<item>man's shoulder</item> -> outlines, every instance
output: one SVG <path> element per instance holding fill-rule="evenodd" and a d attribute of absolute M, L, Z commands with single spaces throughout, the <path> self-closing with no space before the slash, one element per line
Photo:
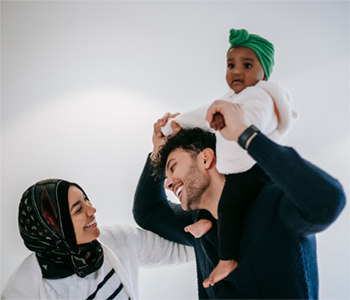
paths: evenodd
<path fill-rule="evenodd" d="M 271 210 L 275 210 L 276 206 L 278 206 L 282 200 L 283 196 L 284 196 L 284 192 L 276 183 L 271 180 L 269 180 L 264 186 L 257 197 L 249 208 L 248 211 L 254 212 L 254 215 L 260 215 L 268 213 Z"/>

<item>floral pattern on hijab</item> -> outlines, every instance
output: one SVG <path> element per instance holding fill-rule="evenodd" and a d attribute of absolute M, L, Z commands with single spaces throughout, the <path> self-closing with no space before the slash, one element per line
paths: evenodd
<path fill-rule="evenodd" d="M 84 191 L 77 184 L 58 179 L 49 179 L 37 183 L 27 189 L 20 200 L 18 220 L 20 233 L 26 247 L 30 250 L 35 252 L 44 278 L 53 279 L 64 278 L 76 274 L 81 278 L 98 270 L 103 265 L 103 250 L 100 243 L 97 240 L 77 246 L 74 229 L 70 215 L 68 200 L 68 188 L 73 185 L 77 187 L 86 195 Z"/>

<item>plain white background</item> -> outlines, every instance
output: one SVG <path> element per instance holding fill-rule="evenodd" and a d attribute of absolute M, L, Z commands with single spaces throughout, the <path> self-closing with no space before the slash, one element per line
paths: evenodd
<path fill-rule="evenodd" d="M 17 223 L 18 202 L 23 191 L 36 181 L 47 178 L 62 178 L 79 183 L 84 188 L 97 209 L 97 223 L 135 224 L 131 212 L 134 191 L 147 154 L 152 148 L 151 140 L 153 123 L 167 111 L 184 112 L 215 100 L 227 90 L 225 79 L 225 57 L 228 46 L 228 35 L 231 28 L 243 28 L 269 39 L 275 46 L 275 67 L 270 80 L 283 84 L 292 92 L 295 109 L 299 111 L 300 118 L 282 144 L 292 146 L 304 157 L 338 178 L 349 196 L 349 1 L 341 1 L 157 1 L 121 2 L 117 1 L 1 1 L 1 290 L 12 272 L 29 252 L 24 246 L 18 232 Z M 349 299 L 349 211 L 347 205 L 338 220 L 327 230 L 317 235 L 320 282 L 320 297 L 326 299 Z M 146 299 L 193 299 L 197 298 L 195 264 L 157 269 L 142 269 L 140 280 L 141 298 Z"/>

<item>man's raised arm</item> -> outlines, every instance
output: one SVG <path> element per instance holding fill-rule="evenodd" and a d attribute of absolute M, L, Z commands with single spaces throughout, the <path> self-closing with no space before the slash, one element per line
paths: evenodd
<path fill-rule="evenodd" d="M 153 141 L 154 148 L 152 154 L 148 156 L 146 163 L 141 175 L 135 192 L 133 208 L 134 219 L 139 226 L 143 228 L 154 232 L 166 239 L 179 243 L 187 245 L 192 245 L 194 239 L 192 235 L 184 231 L 185 227 L 193 223 L 193 212 L 187 212 L 183 211 L 180 205 L 168 201 L 164 188 L 164 176 L 156 178 L 152 173 L 151 157 L 157 153 L 160 146 L 165 142 L 165 138 L 161 132 L 160 128 L 174 115 L 166 114 L 154 124 Z M 179 130 L 176 123 L 172 122 L 174 133 Z"/>
<path fill-rule="evenodd" d="M 244 136 L 244 146 L 252 157 L 256 160 L 259 165 L 284 192 L 285 194 L 281 202 L 279 214 L 284 222 L 285 222 L 294 230 L 304 235 L 315 233 L 326 229 L 339 215 L 345 205 L 345 195 L 342 187 L 338 181 L 320 169 L 300 157 L 294 149 L 276 144 L 261 133 L 247 130 L 249 124 L 245 124 L 244 114 L 239 105 L 230 103 L 225 101 L 217 101 L 208 109 L 207 122 L 212 123 L 213 115 L 219 112 L 224 116 L 226 126 L 221 128 L 220 132 L 225 139 L 237 141 Z"/>

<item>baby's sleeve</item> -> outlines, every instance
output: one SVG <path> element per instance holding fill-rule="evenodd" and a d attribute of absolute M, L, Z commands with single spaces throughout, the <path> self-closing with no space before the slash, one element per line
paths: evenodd
<path fill-rule="evenodd" d="M 236 100 L 241 106 L 244 111 L 245 115 L 245 119 L 248 125 L 254 124 L 257 127 L 264 133 L 267 134 L 273 131 L 277 128 L 278 122 L 277 117 L 275 113 L 274 102 L 271 96 L 264 90 L 255 86 L 247 88 L 237 96 Z"/>
<path fill-rule="evenodd" d="M 198 127 L 202 129 L 207 131 L 212 129 L 209 126 L 209 125 L 205 119 L 209 105 L 207 105 L 198 109 L 187 112 L 183 114 L 181 114 L 174 118 L 169 120 L 165 126 L 161 128 L 161 130 L 164 136 L 167 136 L 173 133 L 173 131 L 171 127 L 171 123 L 174 121 L 178 123 L 179 124 L 181 128 L 188 129 Z"/>

